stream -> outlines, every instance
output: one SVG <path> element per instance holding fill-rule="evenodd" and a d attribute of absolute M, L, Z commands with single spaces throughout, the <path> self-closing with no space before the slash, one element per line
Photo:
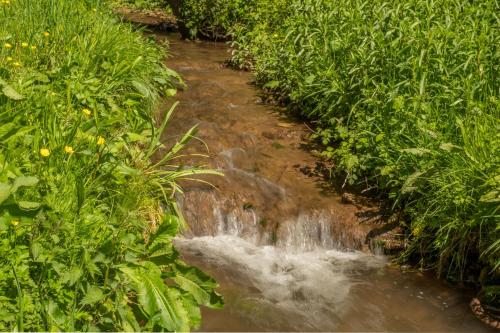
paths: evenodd
<path fill-rule="evenodd" d="M 226 303 L 224 310 L 202 309 L 203 321 L 200 331 L 443 331 L 488 332 L 492 331 L 473 316 L 467 304 L 473 296 L 466 291 L 455 289 L 428 274 L 406 271 L 392 265 L 386 257 L 370 254 L 365 244 L 366 235 L 374 228 L 373 223 L 361 223 L 363 216 L 376 215 L 379 209 L 376 203 L 365 200 L 346 201 L 315 172 L 318 161 L 304 137 L 311 131 L 305 125 L 288 118 L 275 107 L 264 104 L 251 83 L 251 73 L 224 68 L 223 64 L 230 56 L 224 43 L 181 41 L 177 35 L 158 33 L 156 39 L 170 43 L 167 65 L 181 74 L 188 86 L 174 98 L 181 101 L 163 138 L 167 144 L 198 123 L 198 141 L 193 141 L 187 152 L 204 152 L 209 157 L 192 157 L 184 163 L 200 164 L 223 171 L 224 177 L 203 177 L 214 186 L 195 182 L 182 183 L 185 192 L 178 200 L 190 229 L 176 240 L 176 246 L 186 262 L 201 268 L 217 280 Z"/>

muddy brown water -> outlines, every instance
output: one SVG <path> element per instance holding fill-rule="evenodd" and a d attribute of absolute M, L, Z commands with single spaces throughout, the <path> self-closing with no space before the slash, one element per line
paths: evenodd
<path fill-rule="evenodd" d="M 175 244 L 186 261 L 201 268 L 216 278 L 226 302 L 224 310 L 203 309 L 203 321 L 200 331 L 438 331 L 488 332 L 492 331 L 472 315 L 468 306 L 471 294 L 455 289 L 425 274 L 403 271 L 390 265 L 387 258 L 366 252 L 365 239 L 373 225 L 362 223 L 361 216 L 367 212 L 376 212 L 376 205 L 369 202 L 345 204 L 334 190 L 328 188 L 320 178 L 310 176 L 304 171 L 315 167 L 318 160 L 311 154 L 304 138 L 310 132 L 305 125 L 288 119 L 275 108 L 261 104 L 257 91 L 251 84 L 251 74 L 224 68 L 223 62 L 230 57 L 224 43 L 181 41 L 177 35 L 159 35 L 157 39 L 169 41 L 171 55 L 167 61 L 168 66 L 179 72 L 188 86 L 175 97 L 180 103 L 163 140 L 168 143 L 194 125 L 198 125 L 198 141 L 193 142 L 188 152 L 205 152 L 208 158 L 189 158 L 187 164 L 202 164 L 222 171 L 226 176 L 203 178 L 213 184 L 184 183 L 185 194 L 178 199 L 190 228 Z"/>

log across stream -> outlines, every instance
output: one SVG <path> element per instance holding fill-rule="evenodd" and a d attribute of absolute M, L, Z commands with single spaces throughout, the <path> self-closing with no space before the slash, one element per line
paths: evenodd
<path fill-rule="evenodd" d="M 388 259 L 366 251 L 365 239 L 375 225 L 361 222 L 364 215 L 377 213 L 376 204 L 368 202 L 346 202 L 319 177 L 310 177 L 318 161 L 310 152 L 304 138 L 309 131 L 305 125 L 286 118 L 270 106 L 263 105 L 251 83 L 251 74 L 226 68 L 222 65 L 229 56 L 224 43 L 181 41 L 178 36 L 157 34 L 158 40 L 169 40 L 171 56 L 167 60 L 168 66 L 179 72 L 188 86 L 175 97 L 180 103 L 164 139 L 167 143 L 194 125 L 199 124 L 198 136 L 203 142 L 196 142 L 190 147 L 191 152 L 207 152 L 208 157 L 185 163 L 204 163 L 223 172 L 226 176 L 206 179 L 215 187 L 197 183 L 183 184 L 187 193 L 178 199 L 190 228 L 175 244 L 186 261 L 202 268 L 216 278 L 227 303 L 222 311 L 204 309 L 202 331 L 444 331 L 487 332 L 491 330 L 473 316 L 468 305 L 472 295 L 448 286 L 443 282 L 417 272 L 406 272 L 390 265 Z"/>

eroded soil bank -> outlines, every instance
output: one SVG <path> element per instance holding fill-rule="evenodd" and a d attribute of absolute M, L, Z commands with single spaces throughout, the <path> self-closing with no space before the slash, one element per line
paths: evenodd
<path fill-rule="evenodd" d="M 204 269 L 216 278 L 226 299 L 226 308 L 221 311 L 204 310 L 202 331 L 449 331 L 485 332 L 491 331 L 472 315 L 468 306 L 471 296 L 421 273 L 404 272 L 388 264 L 388 259 L 366 252 L 366 237 L 377 225 L 374 219 L 365 218 L 379 214 L 378 205 L 355 197 L 347 203 L 319 177 L 310 176 L 319 161 L 310 152 L 304 137 L 309 131 L 305 125 L 286 118 L 275 109 L 262 104 L 257 92 L 250 84 L 251 74 L 224 68 L 224 61 L 229 57 L 225 44 L 181 41 L 177 35 L 158 35 L 160 41 L 169 40 L 171 56 L 167 62 L 168 66 L 179 72 L 186 81 L 188 87 L 178 94 L 179 106 L 163 140 L 168 143 L 195 124 L 199 126 L 198 137 L 202 140 L 191 145 L 190 152 L 206 152 L 208 158 L 188 158 L 184 163 L 205 165 L 221 170 L 226 176 L 207 178 L 214 186 L 197 183 L 183 184 L 187 193 L 179 200 L 190 228 L 176 244 L 186 260 Z"/>

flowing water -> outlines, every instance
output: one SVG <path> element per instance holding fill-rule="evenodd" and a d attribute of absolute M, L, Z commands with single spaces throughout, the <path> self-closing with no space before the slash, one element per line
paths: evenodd
<path fill-rule="evenodd" d="M 227 303 L 223 310 L 203 309 L 202 331 L 449 331 L 484 332 L 491 331 L 470 313 L 468 305 L 471 295 L 464 291 L 451 288 L 444 283 L 422 273 L 406 272 L 389 264 L 389 259 L 368 253 L 365 243 L 367 235 L 374 227 L 373 223 L 363 223 L 363 217 L 377 214 L 378 206 L 366 200 L 345 203 L 337 193 L 314 172 L 318 159 L 314 157 L 303 138 L 310 132 L 305 125 L 288 119 L 273 107 L 263 105 L 252 85 L 250 73 L 224 68 L 223 62 L 230 57 L 224 44 L 211 42 L 187 42 L 179 40 L 177 35 L 159 35 L 158 40 L 169 40 L 171 56 L 167 65 L 179 72 L 186 81 L 188 87 L 176 97 L 181 101 L 163 141 L 171 142 L 175 136 L 198 123 L 198 141 L 191 146 L 190 152 L 206 152 L 209 158 L 190 158 L 186 163 L 203 163 L 224 172 L 225 176 L 203 178 L 213 184 L 183 183 L 186 193 L 178 199 L 190 228 L 175 244 L 186 261 L 203 269 L 216 278 Z"/>

